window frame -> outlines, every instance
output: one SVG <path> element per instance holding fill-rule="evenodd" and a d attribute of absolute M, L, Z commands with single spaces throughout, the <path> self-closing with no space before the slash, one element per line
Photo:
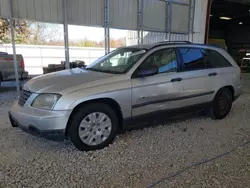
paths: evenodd
<path fill-rule="evenodd" d="M 234 66 L 230 63 L 231 62 L 227 60 L 222 54 L 217 51 L 213 49 L 205 49 L 205 48 L 203 49 L 207 52 L 205 53 L 208 53 L 208 50 L 212 51 L 212 52 L 217 54 L 218 55 L 228 63 L 228 66 L 216 67 L 209 68 L 211 69 L 226 68 Z"/>
<path fill-rule="evenodd" d="M 187 48 L 192 49 L 196 49 L 200 50 L 201 53 L 203 57 L 203 61 L 204 59 L 204 55 L 202 51 L 204 48 L 189 46 L 181 46 L 183 47 L 178 47 L 177 51 L 178 50 L 179 59 L 180 57 L 181 67 L 180 72 L 186 72 L 197 71 L 209 69 L 210 68 L 206 68 L 206 67 L 203 69 L 187 70 L 185 70 L 185 65 L 184 60 L 181 53 L 180 49 Z M 205 62 L 204 60 L 204 64 L 205 66 Z"/>
<path fill-rule="evenodd" d="M 142 48 L 126 47 L 120 47 L 122 48 L 118 48 L 114 50 L 103 56 L 102 56 L 94 61 L 86 67 L 88 69 L 89 68 L 91 69 L 93 67 L 89 67 L 90 65 L 96 61 L 101 60 L 99 59 L 104 58 L 103 61 L 108 59 L 108 57 L 110 54 L 123 49 L 132 50 L 137 50 L 139 51 L 137 52 L 142 51 L 144 50 L 145 52 L 138 60 L 129 66 L 128 66 L 126 70 L 122 72 L 109 72 L 110 74 L 127 74 L 136 63 L 139 60 L 145 55 L 149 52 L 148 51 L 146 48 Z M 101 72 L 108 73 L 108 72 L 104 71 L 98 71 Z"/>
<path fill-rule="evenodd" d="M 136 78 L 138 78 L 137 74 L 140 68 L 147 59 L 149 57 L 153 54 L 158 52 L 161 51 L 171 49 L 175 52 L 176 58 L 176 62 L 177 66 L 176 71 L 170 72 L 168 72 L 158 73 L 154 75 L 144 76 L 147 77 L 159 75 L 171 73 L 174 73 L 181 72 L 181 62 L 180 57 L 178 51 L 178 47 L 165 47 L 167 48 L 163 48 L 152 51 L 148 53 L 144 59 L 137 68 L 136 68 L 131 77 L 131 79 Z"/>

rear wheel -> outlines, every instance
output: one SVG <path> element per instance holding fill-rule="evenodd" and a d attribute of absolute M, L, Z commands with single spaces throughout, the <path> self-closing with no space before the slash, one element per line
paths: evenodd
<path fill-rule="evenodd" d="M 209 116 L 213 119 L 222 119 L 226 117 L 230 112 L 232 107 L 233 97 L 232 98 L 232 93 L 229 89 L 225 88 L 223 88 L 219 90 L 215 97 L 213 101 L 212 106 L 209 110 Z"/>
<path fill-rule="evenodd" d="M 87 105 L 82 108 L 77 109 L 73 116 L 69 126 L 69 131 L 68 135 L 74 146 L 80 150 L 84 151 L 101 149 L 109 145 L 114 139 L 117 133 L 118 121 L 116 114 L 112 108 L 105 104 L 99 103 L 93 103 Z"/>

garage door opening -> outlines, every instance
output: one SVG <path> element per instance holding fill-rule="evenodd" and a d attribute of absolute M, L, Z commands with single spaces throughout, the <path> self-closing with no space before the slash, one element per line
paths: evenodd
<path fill-rule="evenodd" d="M 238 64 L 242 66 L 242 61 L 250 61 L 250 4 L 250 0 L 215 0 L 211 2 L 211 9 L 208 13 L 208 18 L 210 18 L 208 31 L 207 35 L 206 42 L 210 44 L 218 45 L 224 48 L 231 54 Z"/>

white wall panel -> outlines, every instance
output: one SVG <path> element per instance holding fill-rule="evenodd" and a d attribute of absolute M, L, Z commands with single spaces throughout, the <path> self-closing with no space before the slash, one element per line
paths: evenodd
<path fill-rule="evenodd" d="M 171 41 L 188 41 L 189 39 L 188 40 L 188 35 L 186 34 L 171 34 Z"/>
<path fill-rule="evenodd" d="M 171 27 L 172 32 L 188 33 L 189 23 L 189 6 L 181 5 L 177 4 L 173 4 L 172 6 Z"/>
<path fill-rule="evenodd" d="M 207 10 L 208 0 L 196 0 L 195 3 L 195 8 L 194 23 L 194 27 L 193 42 L 198 43 L 204 43 L 205 37 L 205 32 L 206 14 Z"/>
<path fill-rule="evenodd" d="M 167 25 L 166 18 L 167 14 L 166 13 L 166 2 L 162 1 L 154 0 L 144 0 L 143 13 L 143 30 L 148 31 L 165 31 L 166 29 L 166 23 Z"/>
<path fill-rule="evenodd" d="M 135 0 L 110 0 L 110 28 L 127 29 L 137 29 L 137 1 Z"/>
<path fill-rule="evenodd" d="M 37 45 L 16 45 L 17 54 L 22 54 L 24 58 L 25 66 L 25 70 L 29 72 L 30 76 L 31 75 L 43 74 L 43 70 L 42 67 L 46 67 L 49 64 L 60 64 L 62 60 L 63 62 L 65 59 L 65 51 L 63 46 L 49 46 L 41 45 L 43 46 Z M 70 61 L 79 60 L 84 60 L 87 65 L 105 54 L 105 52 L 104 48 L 94 48 L 74 47 L 70 47 Z M 11 44 L 7 44 L 5 45 L 0 45 L 0 51 L 5 52 L 9 52 L 7 53 L 12 54 L 12 46 Z"/>

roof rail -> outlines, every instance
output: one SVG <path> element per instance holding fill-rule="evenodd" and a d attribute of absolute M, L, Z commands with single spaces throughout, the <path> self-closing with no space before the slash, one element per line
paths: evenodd
<path fill-rule="evenodd" d="M 158 44 L 167 43 L 165 44 L 172 43 L 186 43 L 191 44 L 191 42 L 189 41 L 164 41 L 156 43 Z"/>
<path fill-rule="evenodd" d="M 178 44 L 193 44 L 189 41 L 161 41 L 163 42 L 159 42 L 155 44 L 152 48 L 153 48 L 165 45 Z"/>

